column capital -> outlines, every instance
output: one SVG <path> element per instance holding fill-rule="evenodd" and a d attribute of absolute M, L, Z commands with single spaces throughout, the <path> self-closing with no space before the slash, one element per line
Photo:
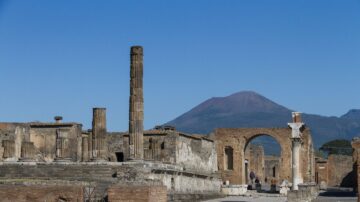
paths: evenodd
<path fill-rule="evenodd" d="M 298 123 L 288 123 L 288 126 L 292 129 L 291 138 L 301 138 L 302 132 L 301 134 L 301 130 L 305 125 L 305 124 L 301 122 L 296 122 Z"/>

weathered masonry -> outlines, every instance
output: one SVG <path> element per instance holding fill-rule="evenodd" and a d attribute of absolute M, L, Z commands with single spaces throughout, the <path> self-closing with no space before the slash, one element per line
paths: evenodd
<path fill-rule="evenodd" d="M 247 178 L 249 171 L 245 169 L 247 167 L 245 163 L 245 151 L 248 144 L 251 140 L 259 136 L 266 135 L 273 137 L 280 144 L 281 148 L 279 179 L 282 180 L 287 180 L 291 182 L 295 182 L 293 188 L 297 189 L 296 185 L 305 182 L 313 182 L 315 173 L 314 166 L 314 154 L 312 141 L 309 129 L 299 122 L 294 118 L 293 123 L 290 123 L 288 128 L 220 128 L 215 130 L 215 140 L 217 143 L 218 167 L 224 182 L 228 181 L 230 185 L 246 185 L 248 181 Z M 298 129 L 300 134 L 294 136 L 294 128 Z M 296 115 L 297 120 L 299 115 Z"/>
<path fill-rule="evenodd" d="M 130 49 L 130 87 L 129 110 L 129 132 L 113 133 L 107 132 L 105 108 L 93 108 L 92 130 L 82 130 L 82 124 L 73 122 L 63 122 L 60 116 L 55 116 L 55 122 L 49 123 L 38 122 L 22 123 L 0 123 L 0 183 L 0 196 L 9 200 L 23 201 L 24 198 L 34 198 L 65 201 L 81 198 L 92 201 L 107 198 L 111 201 L 138 200 L 136 199 L 159 201 L 176 200 L 184 198 L 188 200 L 218 196 L 220 194 L 221 180 L 218 175 L 216 147 L 214 141 L 206 136 L 187 134 L 176 131 L 174 127 L 166 126 L 159 126 L 151 130 L 144 131 L 143 126 L 144 113 L 143 102 L 143 47 L 135 46 Z M 3 196 L 11 191 L 14 187 L 22 193 L 18 195 Z M 76 185 L 76 189 L 70 190 L 68 185 Z M 122 196 L 116 195 L 119 190 L 123 192 Z M 28 193 L 32 186 L 35 193 Z M 54 190 L 62 190 L 63 195 Z M 85 190 L 96 190 L 90 193 Z M 47 196 L 47 192 L 51 193 L 51 197 Z"/>

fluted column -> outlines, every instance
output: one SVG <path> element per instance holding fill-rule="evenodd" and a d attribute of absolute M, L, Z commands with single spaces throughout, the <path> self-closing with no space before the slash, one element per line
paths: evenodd
<path fill-rule="evenodd" d="M 106 127 L 106 109 L 104 108 L 93 108 L 93 112 L 92 133 L 92 161 L 103 161 L 107 160 L 107 156 L 106 137 L 107 132 Z"/>
<path fill-rule="evenodd" d="M 130 89 L 129 112 L 129 128 L 130 142 L 129 146 L 130 152 L 130 160 L 142 160 L 144 156 L 143 151 L 143 121 L 144 117 L 143 108 L 143 101 L 144 103 L 143 96 L 143 48 L 140 46 L 132 46 L 130 54 L 131 59 L 130 72 Z"/>

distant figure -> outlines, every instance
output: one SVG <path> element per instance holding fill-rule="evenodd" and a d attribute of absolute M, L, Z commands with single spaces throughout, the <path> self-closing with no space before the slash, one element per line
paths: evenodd
<path fill-rule="evenodd" d="M 256 176 L 255 183 L 256 184 L 260 184 L 259 178 L 257 177 Z"/>
<path fill-rule="evenodd" d="M 267 181 L 267 177 L 266 176 L 264 180 L 265 182 L 266 184 L 268 180 Z"/>
<path fill-rule="evenodd" d="M 255 182 L 253 181 L 255 178 L 256 177 L 254 172 L 252 170 L 250 173 L 250 179 L 252 184 Z"/>
<path fill-rule="evenodd" d="M 258 177 L 256 177 L 255 182 L 255 184 L 257 192 L 261 192 L 261 185 L 260 181 Z"/>

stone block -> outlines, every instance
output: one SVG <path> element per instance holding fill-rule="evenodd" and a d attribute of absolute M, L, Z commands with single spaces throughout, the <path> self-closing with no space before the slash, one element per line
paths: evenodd
<path fill-rule="evenodd" d="M 244 194 L 248 191 L 247 190 L 248 185 L 223 185 L 221 188 L 221 190 L 222 194 L 226 195 L 237 196 L 242 195 L 246 195 Z"/>

